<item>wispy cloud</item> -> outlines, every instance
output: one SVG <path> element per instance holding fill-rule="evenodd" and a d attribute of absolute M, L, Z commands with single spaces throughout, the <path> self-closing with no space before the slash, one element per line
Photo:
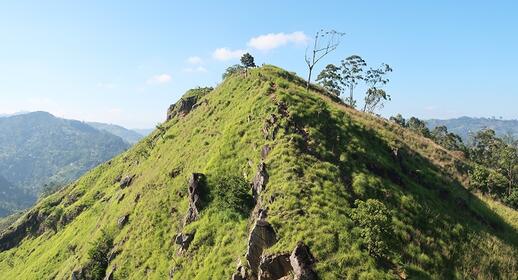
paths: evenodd
<path fill-rule="evenodd" d="M 227 48 L 217 48 L 213 53 L 213 58 L 219 60 L 223 61 L 228 60 L 240 58 L 245 52 L 245 50 L 239 49 L 235 50 L 231 50 Z"/>
<path fill-rule="evenodd" d="M 187 61 L 189 64 L 196 65 L 203 64 L 203 59 L 200 57 L 196 56 L 192 56 L 188 58 Z"/>
<path fill-rule="evenodd" d="M 248 43 L 248 46 L 258 50 L 265 51 L 271 50 L 280 47 L 284 46 L 291 43 L 298 44 L 304 44 L 309 41 L 309 37 L 300 31 L 291 33 L 271 33 L 251 38 Z"/>
<path fill-rule="evenodd" d="M 203 73 L 207 72 L 207 70 L 206 68 L 202 66 L 197 66 L 199 67 L 193 67 L 183 68 L 184 72 L 191 73 Z"/>
<path fill-rule="evenodd" d="M 156 75 L 150 78 L 145 82 L 148 84 L 153 85 L 169 83 L 172 79 L 171 75 L 164 73 L 162 74 Z"/>

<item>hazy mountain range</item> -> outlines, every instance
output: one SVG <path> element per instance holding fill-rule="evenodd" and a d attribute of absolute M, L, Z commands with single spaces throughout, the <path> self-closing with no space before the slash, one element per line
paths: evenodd
<path fill-rule="evenodd" d="M 470 135 L 482 129 L 487 128 L 493 129 L 499 137 L 508 134 L 518 137 L 518 120 L 506 120 L 491 118 L 483 118 L 461 117 L 460 118 L 446 119 L 445 120 L 435 119 L 425 120 L 430 130 L 437 126 L 445 125 L 449 131 L 459 135 L 463 140 L 465 142 L 469 141 Z"/>

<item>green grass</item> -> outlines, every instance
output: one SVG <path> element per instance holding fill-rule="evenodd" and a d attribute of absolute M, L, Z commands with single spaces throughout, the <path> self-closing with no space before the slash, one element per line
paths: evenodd
<path fill-rule="evenodd" d="M 187 181 L 192 172 L 202 172 L 208 177 L 208 191 L 228 201 L 240 200 L 222 195 L 218 177 L 241 176 L 250 183 L 256 171 L 263 145 L 269 144 L 273 148 L 265 161 L 270 179 L 265 191 L 261 195 L 279 239 L 266 253 L 290 252 L 301 239 L 307 244 L 318 261 L 315 268 L 322 279 L 395 279 L 404 274 L 411 279 L 514 279 L 518 274 L 516 211 L 471 194 L 464 188 L 466 177 L 459 166 L 467 163 L 429 141 L 384 120 L 357 112 L 333 101 L 316 88 L 307 94 L 302 79 L 272 65 L 250 70 L 248 76 L 234 75 L 203 97 L 204 102 L 184 118 L 174 118 L 127 152 L 93 170 L 68 187 L 42 201 L 32 210 L 47 214 L 55 220 L 79 206 L 87 208 L 69 224 L 57 226 L 36 237 L 29 236 L 16 248 L 0 253 L 0 274 L 8 279 L 68 279 L 72 271 L 88 263 L 88 252 L 105 230 L 113 234 L 115 246 L 120 252 L 108 267 L 116 266 L 115 279 L 166 279 L 174 269 L 174 279 L 228 279 L 245 253 L 251 220 L 248 215 L 216 200 L 207 200 L 198 220 L 183 228 L 183 218 L 188 208 Z M 380 201 L 388 211 L 391 237 L 381 236 L 390 246 L 382 258 L 369 255 L 365 232 L 354 218 L 356 200 L 365 201 L 370 199 Z M 278 120 L 279 127 L 275 139 L 265 139 L 262 130 L 268 115 L 278 113 L 277 102 L 287 103 L 289 115 Z M 188 250 L 180 254 L 174 238 L 178 232 L 197 232 Z M 121 190 L 115 179 L 135 174 L 132 186 Z M 116 226 L 117 218 L 129 213 L 129 223 L 120 230 Z M 181 172 L 174 179 L 169 175 L 174 169 Z M 116 202 L 121 193 L 125 195 L 122 201 Z"/>

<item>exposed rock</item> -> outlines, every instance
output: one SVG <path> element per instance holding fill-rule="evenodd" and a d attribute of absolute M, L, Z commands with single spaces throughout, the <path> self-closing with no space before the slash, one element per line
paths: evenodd
<path fill-rule="evenodd" d="M 195 106 L 197 101 L 198 101 L 198 96 L 188 96 L 190 97 L 186 97 L 182 98 L 176 103 L 170 106 L 167 112 L 167 121 L 170 120 L 176 116 L 183 117 L 187 115 Z"/>
<path fill-rule="evenodd" d="M 32 235 L 36 235 L 41 233 L 40 226 L 45 219 L 47 215 L 33 210 L 24 215 L 19 222 L 11 226 L 0 234 L 0 252 L 10 249 L 17 246 L 26 236 Z"/>
<path fill-rule="evenodd" d="M 182 168 L 181 167 L 177 167 L 173 169 L 172 169 L 169 174 L 169 175 L 171 178 L 175 178 L 182 172 Z"/>
<path fill-rule="evenodd" d="M 278 120 L 276 115 L 275 114 L 271 114 L 269 118 L 267 118 L 263 127 L 263 134 L 266 140 L 267 139 L 274 140 L 277 132 L 278 130 L 277 120 Z"/>
<path fill-rule="evenodd" d="M 247 250 L 246 257 L 249 267 L 251 268 L 254 275 L 257 275 L 258 270 L 261 257 L 264 250 L 274 245 L 277 241 L 275 232 L 272 226 L 264 219 L 258 219 L 255 223 L 250 233 Z"/>
<path fill-rule="evenodd" d="M 318 279 L 317 274 L 313 271 L 313 266 L 315 262 L 315 259 L 311 253 L 308 246 L 301 242 L 298 242 L 297 246 L 293 251 L 289 259 L 295 276 L 294 280 L 314 280 Z"/>
<path fill-rule="evenodd" d="M 129 220 L 129 214 L 126 214 L 118 218 L 117 222 L 117 226 L 120 228 L 124 227 L 127 223 Z"/>
<path fill-rule="evenodd" d="M 289 254 L 274 254 L 276 255 L 266 256 L 262 257 L 259 267 L 259 279 L 264 280 L 275 280 L 280 279 L 289 275 L 292 270 L 289 257 L 290 258 Z"/>
<path fill-rule="evenodd" d="M 61 216 L 60 223 L 63 226 L 68 224 L 74 219 L 82 213 L 87 207 L 86 205 L 78 205 L 71 210 L 67 212 Z"/>
<path fill-rule="evenodd" d="M 253 196 L 255 200 L 255 201 L 259 201 L 259 196 L 260 194 L 266 187 L 269 177 L 267 172 L 265 163 L 261 162 L 258 168 L 258 171 L 256 175 L 253 180 L 252 186 Z"/>
<path fill-rule="evenodd" d="M 114 278 L 114 276 L 113 275 L 116 269 L 116 266 L 113 266 L 106 274 L 104 278 L 104 280 L 113 280 Z"/>
<path fill-rule="evenodd" d="M 71 275 L 71 280 L 82 280 L 86 279 L 83 270 L 83 268 L 79 268 L 79 269 L 74 270 Z"/>
<path fill-rule="evenodd" d="M 199 212 L 201 209 L 201 202 L 202 190 L 201 190 L 204 178 L 204 175 L 200 173 L 194 173 L 190 176 L 188 189 L 189 197 L 189 206 L 187 214 L 184 221 L 184 225 L 188 224 L 196 220 L 199 216 Z"/>
<path fill-rule="evenodd" d="M 122 194 L 118 194 L 116 198 L 116 202 L 119 203 L 124 199 L 125 195 L 125 193 L 120 193 Z"/>
<path fill-rule="evenodd" d="M 236 271 L 232 276 L 231 280 L 246 280 L 251 279 L 246 268 L 239 263 Z"/>
<path fill-rule="evenodd" d="M 195 232 L 191 232 L 193 233 L 185 233 L 187 234 L 180 233 L 176 236 L 175 240 L 175 244 L 181 245 L 180 246 L 182 251 L 186 251 L 194 238 Z"/>
<path fill-rule="evenodd" d="M 134 175 L 130 176 L 127 176 L 123 178 L 120 182 L 120 187 L 123 189 L 131 185 L 132 181 L 133 181 Z"/>
<path fill-rule="evenodd" d="M 261 150 L 261 159 L 264 160 L 265 160 L 271 150 L 271 149 L 269 145 L 264 145 Z"/>
<path fill-rule="evenodd" d="M 136 194 L 136 195 L 134 199 L 135 204 L 136 203 L 140 200 L 141 196 L 141 194 L 140 193 Z"/>

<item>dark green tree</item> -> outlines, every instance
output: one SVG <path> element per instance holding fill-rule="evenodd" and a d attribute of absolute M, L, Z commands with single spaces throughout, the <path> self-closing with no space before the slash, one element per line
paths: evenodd
<path fill-rule="evenodd" d="M 222 77 L 223 80 L 230 76 L 235 74 L 238 73 L 242 73 L 245 71 L 245 67 L 241 65 L 237 64 L 236 64 L 227 68 L 223 74 Z"/>
<path fill-rule="evenodd" d="M 344 61 L 343 59 L 341 63 L 342 75 L 342 82 L 345 87 L 349 90 L 350 95 L 345 101 L 352 107 L 356 107 L 356 102 L 354 98 L 354 90 L 360 81 L 364 80 L 363 72 L 363 68 L 367 66 L 367 63 L 360 56 L 356 55 L 348 56 Z"/>
<path fill-rule="evenodd" d="M 243 54 L 240 60 L 241 64 L 245 67 L 245 69 L 256 67 L 256 65 L 254 61 L 254 57 L 250 54 L 248 53 L 244 53 L 246 54 Z"/>
<path fill-rule="evenodd" d="M 454 151 L 465 151 L 466 149 L 460 136 L 453 133 L 449 132 L 446 126 L 436 126 L 431 132 L 431 136 L 434 141 L 438 144 L 449 150 Z"/>
<path fill-rule="evenodd" d="M 426 126 L 425 122 L 417 118 L 413 117 L 411 117 L 407 122 L 407 127 L 412 130 L 420 134 L 425 137 L 430 138 L 431 138 L 431 135 L 429 130 Z"/>
<path fill-rule="evenodd" d="M 401 114 L 397 114 L 396 116 L 391 116 L 389 120 L 403 127 L 407 127 L 406 121 Z"/>
<path fill-rule="evenodd" d="M 338 67 L 332 64 L 328 64 L 317 77 L 317 83 L 321 85 L 330 92 L 339 97 L 343 89 L 342 86 L 342 77 L 340 71 L 342 70 Z"/>

